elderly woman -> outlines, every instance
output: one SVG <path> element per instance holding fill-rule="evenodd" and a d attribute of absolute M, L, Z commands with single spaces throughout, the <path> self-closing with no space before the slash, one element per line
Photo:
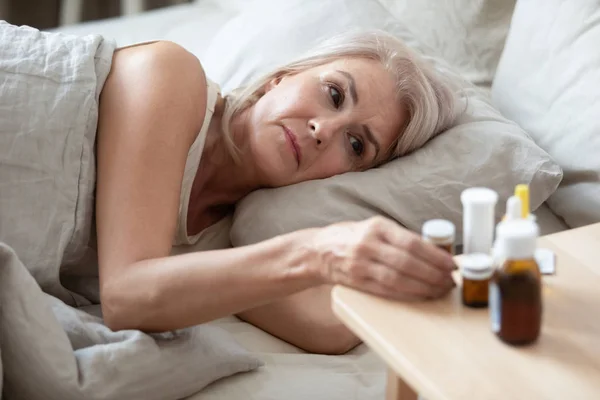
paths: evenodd
<path fill-rule="evenodd" d="M 456 100 L 449 85 L 398 39 L 377 31 L 342 35 L 323 43 L 305 56 L 278 68 L 252 84 L 222 98 L 217 86 L 206 77 L 198 59 L 175 43 L 157 41 L 115 50 L 109 73 L 101 92 L 94 151 L 96 164 L 94 228 L 96 233 L 102 310 L 105 322 L 112 330 L 135 329 L 151 332 L 179 329 L 233 314 L 307 351 L 332 354 L 345 352 L 359 341 L 336 320 L 329 307 L 329 291 L 332 284 L 342 284 L 380 296 L 401 300 L 419 300 L 440 297 L 452 289 L 453 258 L 388 219 L 378 218 L 298 231 L 249 246 L 171 256 L 171 246 L 193 244 L 203 231 L 226 216 L 243 196 L 259 188 L 276 187 L 372 168 L 417 149 L 448 126 L 456 116 Z"/>

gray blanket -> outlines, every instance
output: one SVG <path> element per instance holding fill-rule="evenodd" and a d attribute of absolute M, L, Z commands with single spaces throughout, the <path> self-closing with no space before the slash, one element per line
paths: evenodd
<path fill-rule="evenodd" d="M 175 400 L 196 393 L 215 380 L 240 372 L 257 368 L 261 363 L 242 347 L 224 330 L 208 325 L 157 335 L 150 335 L 134 330 L 113 332 L 104 325 L 100 316 L 90 313 L 90 298 L 63 286 L 65 272 L 77 275 L 94 268 L 86 263 L 93 251 L 93 201 L 95 177 L 95 142 L 99 95 L 110 70 L 115 44 L 98 35 L 79 37 L 45 33 L 28 27 L 15 27 L 0 20 L 0 377 L 0 391 L 5 399 L 140 399 Z"/>

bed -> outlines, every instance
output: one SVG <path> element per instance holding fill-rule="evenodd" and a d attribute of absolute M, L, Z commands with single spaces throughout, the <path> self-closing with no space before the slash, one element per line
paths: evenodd
<path fill-rule="evenodd" d="M 204 400 L 252 399 L 269 400 L 273 399 L 300 400 L 310 399 L 347 400 L 353 399 L 372 400 L 384 398 L 385 386 L 385 364 L 364 345 L 359 346 L 347 354 L 339 356 L 331 356 L 308 354 L 234 317 L 227 317 L 211 323 L 227 330 L 244 346 L 260 357 L 265 364 L 256 370 L 236 375 L 217 381 L 189 399 Z M 195 2 L 152 11 L 137 15 L 60 27 L 54 31 L 80 35 L 91 33 L 98 33 L 115 39 L 119 46 L 158 39 L 174 41 L 187 48 L 202 60 L 209 49 L 212 39 L 226 23 L 255 5 L 266 1 L 221 0 L 200 0 Z M 543 204 L 536 213 L 544 234 L 566 229 L 566 225 Z M 474 81 L 479 81 L 480 86 L 489 89 L 490 76 L 472 76 Z"/>

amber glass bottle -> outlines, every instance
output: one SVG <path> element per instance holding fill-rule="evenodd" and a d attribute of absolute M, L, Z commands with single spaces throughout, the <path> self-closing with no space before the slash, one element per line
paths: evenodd
<path fill-rule="evenodd" d="M 536 341 L 540 334 L 542 318 L 542 288 L 539 268 L 534 257 L 538 232 L 537 224 L 529 220 L 517 220 L 503 223 L 497 233 L 503 249 L 503 260 L 490 280 L 489 293 L 489 301 L 491 325 L 492 331 L 504 342 L 515 345 L 525 345 Z"/>
<path fill-rule="evenodd" d="M 488 291 L 490 279 L 494 271 L 493 266 L 493 259 L 490 255 L 482 253 L 467 254 L 462 256 L 459 263 L 461 271 L 462 279 L 461 297 L 462 301 L 465 306 L 477 308 L 482 307 L 487 307 L 488 303 L 489 295 Z"/>

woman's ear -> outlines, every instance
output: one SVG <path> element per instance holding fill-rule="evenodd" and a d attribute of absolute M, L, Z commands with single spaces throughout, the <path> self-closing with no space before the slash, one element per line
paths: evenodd
<path fill-rule="evenodd" d="M 283 78 L 283 75 L 278 75 L 270 80 L 267 84 L 265 88 L 265 93 L 269 91 L 275 87 L 280 83 Z"/>

